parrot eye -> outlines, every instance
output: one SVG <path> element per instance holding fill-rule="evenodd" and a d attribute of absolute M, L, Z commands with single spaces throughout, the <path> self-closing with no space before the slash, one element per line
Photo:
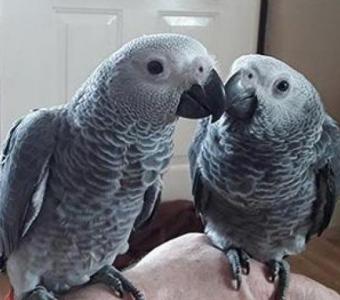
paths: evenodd
<path fill-rule="evenodd" d="M 283 93 L 287 91 L 288 90 L 290 85 L 289 85 L 288 81 L 284 80 L 282 80 L 278 81 L 275 85 L 275 90 L 279 92 L 279 93 Z"/>
<path fill-rule="evenodd" d="M 164 68 L 161 62 L 160 62 L 156 60 L 151 60 L 147 65 L 148 72 L 153 75 L 155 75 L 159 74 L 163 72 Z"/>

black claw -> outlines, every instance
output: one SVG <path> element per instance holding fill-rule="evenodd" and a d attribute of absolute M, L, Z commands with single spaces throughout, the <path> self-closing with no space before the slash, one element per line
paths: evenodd
<path fill-rule="evenodd" d="M 48 292 L 46 288 L 42 286 L 37 286 L 35 289 L 25 295 L 22 299 L 23 300 L 57 300 L 52 293 Z"/>
<path fill-rule="evenodd" d="M 250 258 L 248 254 L 243 250 L 242 249 L 238 249 L 238 253 L 240 258 L 241 265 L 243 274 L 246 275 L 248 275 L 250 272 L 250 264 L 249 262 Z"/>
<path fill-rule="evenodd" d="M 289 282 L 290 267 L 288 262 L 284 260 L 282 261 L 278 261 L 272 260 L 274 261 L 271 261 L 267 264 L 269 268 L 270 272 L 269 281 L 274 282 L 277 278 L 278 280 L 278 285 L 275 298 L 277 300 L 285 300 Z"/>
<path fill-rule="evenodd" d="M 102 283 L 110 287 L 113 291 L 118 297 L 122 298 L 128 293 L 132 295 L 135 300 L 145 300 L 144 296 L 139 290 L 134 287 L 132 283 L 128 280 L 116 269 L 112 266 L 107 265 L 109 266 L 105 266 L 94 275 L 93 275 L 91 279 L 91 283 Z"/>
<path fill-rule="evenodd" d="M 250 266 L 249 261 L 245 262 L 245 265 L 242 266 L 243 274 L 245 275 L 249 275 L 250 271 Z"/>
<path fill-rule="evenodd" d="M 227 257 L 230 264 L 233 282 L 233 287 L 235 290 L 239 290 L 241 286 L 242 280 L 242 273 L 246 275 L 248 275 L 250 271 L 249 256 L 245 251 L 239 248 L 231 247 L 226 250 L 223 250 L 223 251 Z"/>
<path fill-rule="evenodd" d="M 278 261 L 272 260 L 268 262 L 267 265 L 269 269 L 269 274 L 268 278 L 269 282 L 274 283 L 279 274 L 280 268 L 280 262 Z"/>
<path fill-rule="evenodd" d="M 113 294 L 117 297 L 121 299 L 124 297 L 124 293 L 115 289 L 113 292 Z"/>
<path fill-rule="evenodd" d="M 124 278 L 123 282 L 123 286 L 124 290 L 128 292 L 137 300 L 145 300 L 144 294 L 141 292 L 136 288 L 135 288 L 131 282 Z"/>
<path fill-rule="evenodd" d="M 234 248 L 229 248 L 225 253 L 229 261 L 231 267 L 231 271 L 233 280 L 233 286 L 235 290 L 239 290 L 241 286 L 242 279 L 241 275 L 241 271 L 242 269 L 239 255 L 238 250 Z"/>
<path fill-rule="evenodd" d="M 235 290 L 239 290 L 241 286 L 242 280 L 242 274 L 248 275 L 250 271 L 249 256 L 243 249 L 234 247 L 230 247 L 225 249 L 218 248 L 224 253 L 228 260 L 230 264 L 230 268 L 232 277 L 232 286 Z"/>
<path fill-rule="evenodd" d="M 279 279 L 278 283 L 277 298 L 279 300 L 285 300 L 286 298 L 286 294 L 288 289 L 289 281 L 290 267 L 288 262 L 283 260 L 280 265 L 281 266 L 279 272 Z"/>
<path fill-rule="evenodd" d="M 116 296 L 120 298 L 123 298 L 124 296 L 124 291 L 122 283 L 119 279 L 113 276 L 110 276 L 110 280 L 112 280 L 112 286 L 114 286 L 114 288 L 113 290 Z"/>

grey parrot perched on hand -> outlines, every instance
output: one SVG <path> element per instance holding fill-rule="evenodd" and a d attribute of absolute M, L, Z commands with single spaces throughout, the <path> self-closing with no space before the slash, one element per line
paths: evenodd
<path fill-rule="evenodd" d="M 212 124 L 207 118 L 200 121 L 194 140 L 189 151 L 189 155 L 195 205 L 205 224 L 205 231 L 215 246 L 223 251 L 230 262 L 234 286 L 238 289 L 241 283 L 241 273 L 249 273 L 249 256 L 268 265 L 270 274 L 269 278 L 272 282 L 278 277 L 277 299 L 285 299 L 289 278 L 289 265 L 283 258 L 303 251 L 310 237 L 321 233 L 329 224 L 339 190 L 335 186 L 339 184 L 340 150 L 340 133 L 338 125 L 325 111 L 318 92 L 305 77 L 286 64 L 272 57 L 257 55 L 245 55 L 234 61 L 225 89 L 227 100 L 226 112 L 218 121 Z"/>
<path fill-rule="evenodd" d="M 173 152 L 173 135 L 178 117 L 199 118 L 211 115 L 213 122 L 224 113 L 225 96 L 223 83 L 214 68 L 214 62 L 202 44 L 189 37 L 173 34 L 160 34 L 140 37 L 129 42 L 98 66 L 69 103 L 63 106 L 33 111 L 18 121 L 11 130 L 5 143 L 0 164 L 0 253 L 14 291 L 15 299 L 45 300 L 54 298 L 73 287 L 88 283 L 104 283 L 120 294 L 131 293 L 135 299 L 144 299 L 144 295 L 118 271 L 111 265 L 117 255 L 126 251 L 131 231 L 145 222 L 151 215 L 162 187 L 162 176 L 168 165 Z"/>

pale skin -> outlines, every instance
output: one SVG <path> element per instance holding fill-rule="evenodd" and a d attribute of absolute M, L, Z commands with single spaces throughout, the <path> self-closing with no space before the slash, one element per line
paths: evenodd
<path fill-rule="evenodd" d="M 223 299 L 236 300 L 264 300 L 273 299 L 274 285 L 267 281 L 265 275 L 265 266 L 255 261 L 251 261 L 250 274 L 242 277 L 242 285 L 239 292 L 232 289 L 228 263 L 226 258 L 220 251 L 213 247 L 209 241 L 203 234 L 191 233 L 175 239 L 162 245 L 154 250 L 133 267 L 124 273 L 134 284 L 144 292 L 147 300 L 167 300 L 180 299 L 201 300 L 219 300 Z M 340 300 L 339 294 L 312 280 L 300 275 L 292 274 L 287 300 Z M 93 300 L 97 299 L 108 300 L 118 299 L 106 287 L 99 285 L 93 285 L 66 295 L 62 300 Z M 127 296 L 123 299 L 133 299 Z"/>

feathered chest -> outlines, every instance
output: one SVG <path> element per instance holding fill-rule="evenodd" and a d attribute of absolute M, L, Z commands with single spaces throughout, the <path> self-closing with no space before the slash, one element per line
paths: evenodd
<path fill-rule="evenodd" d="M 214 133 L 210 133 L 202 144 L 201 152 L 199 157 L 199 161 L 204 177 L 221 193 L 228 199 L 238 205 L 244 205 L 252 207 L 259 207 L 259 205 L 273 205 L 280 202 L 281 199 L 287 201 L 303 195 L 310 198 L 314 192 L 313 183 L 314 185 L 313 164 L 315 160 L 315 155 L 313 149 L 313 144 L 306 140 L 302 135 L 294 139 L 269 141 L 254 139 L 239 135 L 228 135 L 221 138 Z"/>
<path fill-rule="evenodd" d="M 67 190 L 75 199 L 74 195 L 84 196 L 88 198 L 97 197 L 112 199 L 122 194 L 140 195 L 149 186 L 159 179 L 166 169 L 173 153 L 173 146 L 172 137 L 174 126 L 163 127 L 150 133 L 134 127 L 125 127 L 121 126 L 115 130 L 97 130 L 91 127 L 82 129 L 72 134 L 72 138 L 62 138 L 58 144 L 51 162 L 53 164 L 50 180 L 51 185 L 58 189 L 63 189 L 63 194 Z M 79 202 L 79 198 L 73 201 Z"/>

